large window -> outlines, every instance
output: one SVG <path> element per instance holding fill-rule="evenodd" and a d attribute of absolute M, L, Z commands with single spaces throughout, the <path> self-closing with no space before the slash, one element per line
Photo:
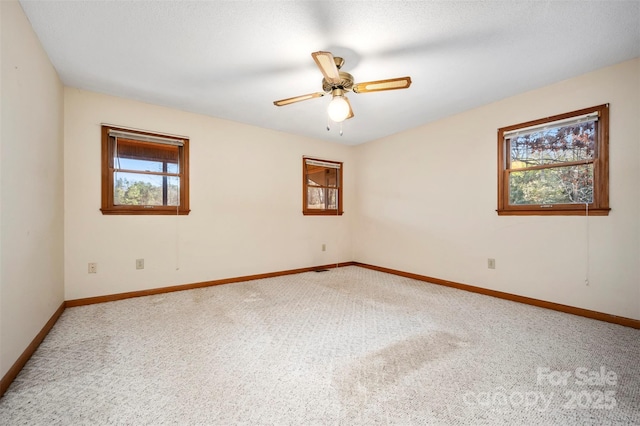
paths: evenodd
<path fill-rule="evenodd" d="M 102 125 L 102 206 L 101 210 L 103 214 L 125 214 L 172 215 L 189 213 L 188 182 L 188 148 L 189 140 L 185 138 L 132 130 Z"/>
<path fill-rule="evenodd" d="M 343 211 L 342 204 L 342 181 L 343 163 L 309 158 L 303 158 L 303 214 L 308 215 L 342 215 Z"/>
<path fill-rule="evenodd" d="M 498 129 L 498 215 L 607 215 L 609 211 L 608 160 L 608 104 L 607 104 Z"/>

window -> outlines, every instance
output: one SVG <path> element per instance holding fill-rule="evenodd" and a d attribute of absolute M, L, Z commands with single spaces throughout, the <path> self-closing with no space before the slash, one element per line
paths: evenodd
<path fill-rule="evenodd" d="M 607 104 L 498 129 L 498 215 L 608 215 L 609 210 L 608 163 L 608 141 L 609 105 Z"/>
<path fill-rule="evenodd" d="M 185 215 L 189 213 L 188 180 L 188 152 L 189 140 L 185 138 L 132 130 L 102 125 L 102 206 L 101 210 L 103 214 Z"/>
<path fill-rule="evenodd" d="M 339 162 L 328 161 L 309 158 L 303 158 L 303 215 L 343 215 L 342 198 L 342 178 L 343 164 Z"/>

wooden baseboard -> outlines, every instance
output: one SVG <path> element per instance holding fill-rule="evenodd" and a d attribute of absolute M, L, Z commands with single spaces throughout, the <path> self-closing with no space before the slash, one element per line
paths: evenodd
<path fill-rule="evenodd" d="M 49 332 L 62 314 L 66 306 L 64 301 L 33 340 L 3 377 L 0 380 L 0 396 L 1 398 L 14 380 Z"/>
<path fill-rule="evenodd" d="M 337 263 L 289 270 L 260 274 L 237 277 L 180 285 L 143 290 L 109 295 L 70 300 L 66 301 L 66 307 L 72 307 L 113 301 L 132 298 L 193 289 L 220 285 L 275 277 L 319 270 L 354 265 L 354 261 Z"/>
<path fill-rule="evenodd" d="M 422 281 L 485 295 L 516 302 L 535 306 L 584 317 L 620 325 L 633 328 L 640 329 L 640 320 L 617 316 L 590 310 L 546 301 L 494 290 L 487 289 L 470 285 L 440 279 L 412 273 L 356 262 L 351 262 L 356 266 L 366 268 Z"/>

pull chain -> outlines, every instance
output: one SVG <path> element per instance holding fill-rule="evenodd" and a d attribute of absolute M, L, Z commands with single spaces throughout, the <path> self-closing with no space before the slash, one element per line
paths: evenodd
<path fill-rule="evenodd" d="M 339 135 L 342 136 L 343 136 L 343 126 L 341 121 L 339 124 Z M 328 119 L 326 127 L 326 130 L 329 131 L 331 130 L 331 123 L 330 119 Z"/>

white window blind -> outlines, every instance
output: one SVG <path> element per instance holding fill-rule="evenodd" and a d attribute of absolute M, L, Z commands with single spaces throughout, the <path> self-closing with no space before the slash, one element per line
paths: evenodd
<path fill-rule="evenodd" d="M 598 117 L 597 111 L 592 113 L 586 114 L 579 116 L 542 124 L 541 125 L 531 126 L 513 130 L 504 133 L 504 138 L 507 139 L 523 136 L 550 129 L 567 126 L 593 121 L 597 121 Z"/>
<path fill-rule="evenodd" d="M 117 138 L 124 138 L 133 140 L 163 144 L 175 146 L 184 146 L 184 141 L 181 139 L 177 139 L 165 137 L 147 135 L 143 135 L 138 133 L 132 133 L 123 131 L 109 130 L 109 136 Z"/>
<path fill-rule="evenodd" d="M 305 163 L 308 165 L 312 165 L 324 167 L 329 168 L 340 169 L 341 167 L 342 166 L 338 163 L 327 162 L 318 160 L 309 159 L 305 159 Z"/>

